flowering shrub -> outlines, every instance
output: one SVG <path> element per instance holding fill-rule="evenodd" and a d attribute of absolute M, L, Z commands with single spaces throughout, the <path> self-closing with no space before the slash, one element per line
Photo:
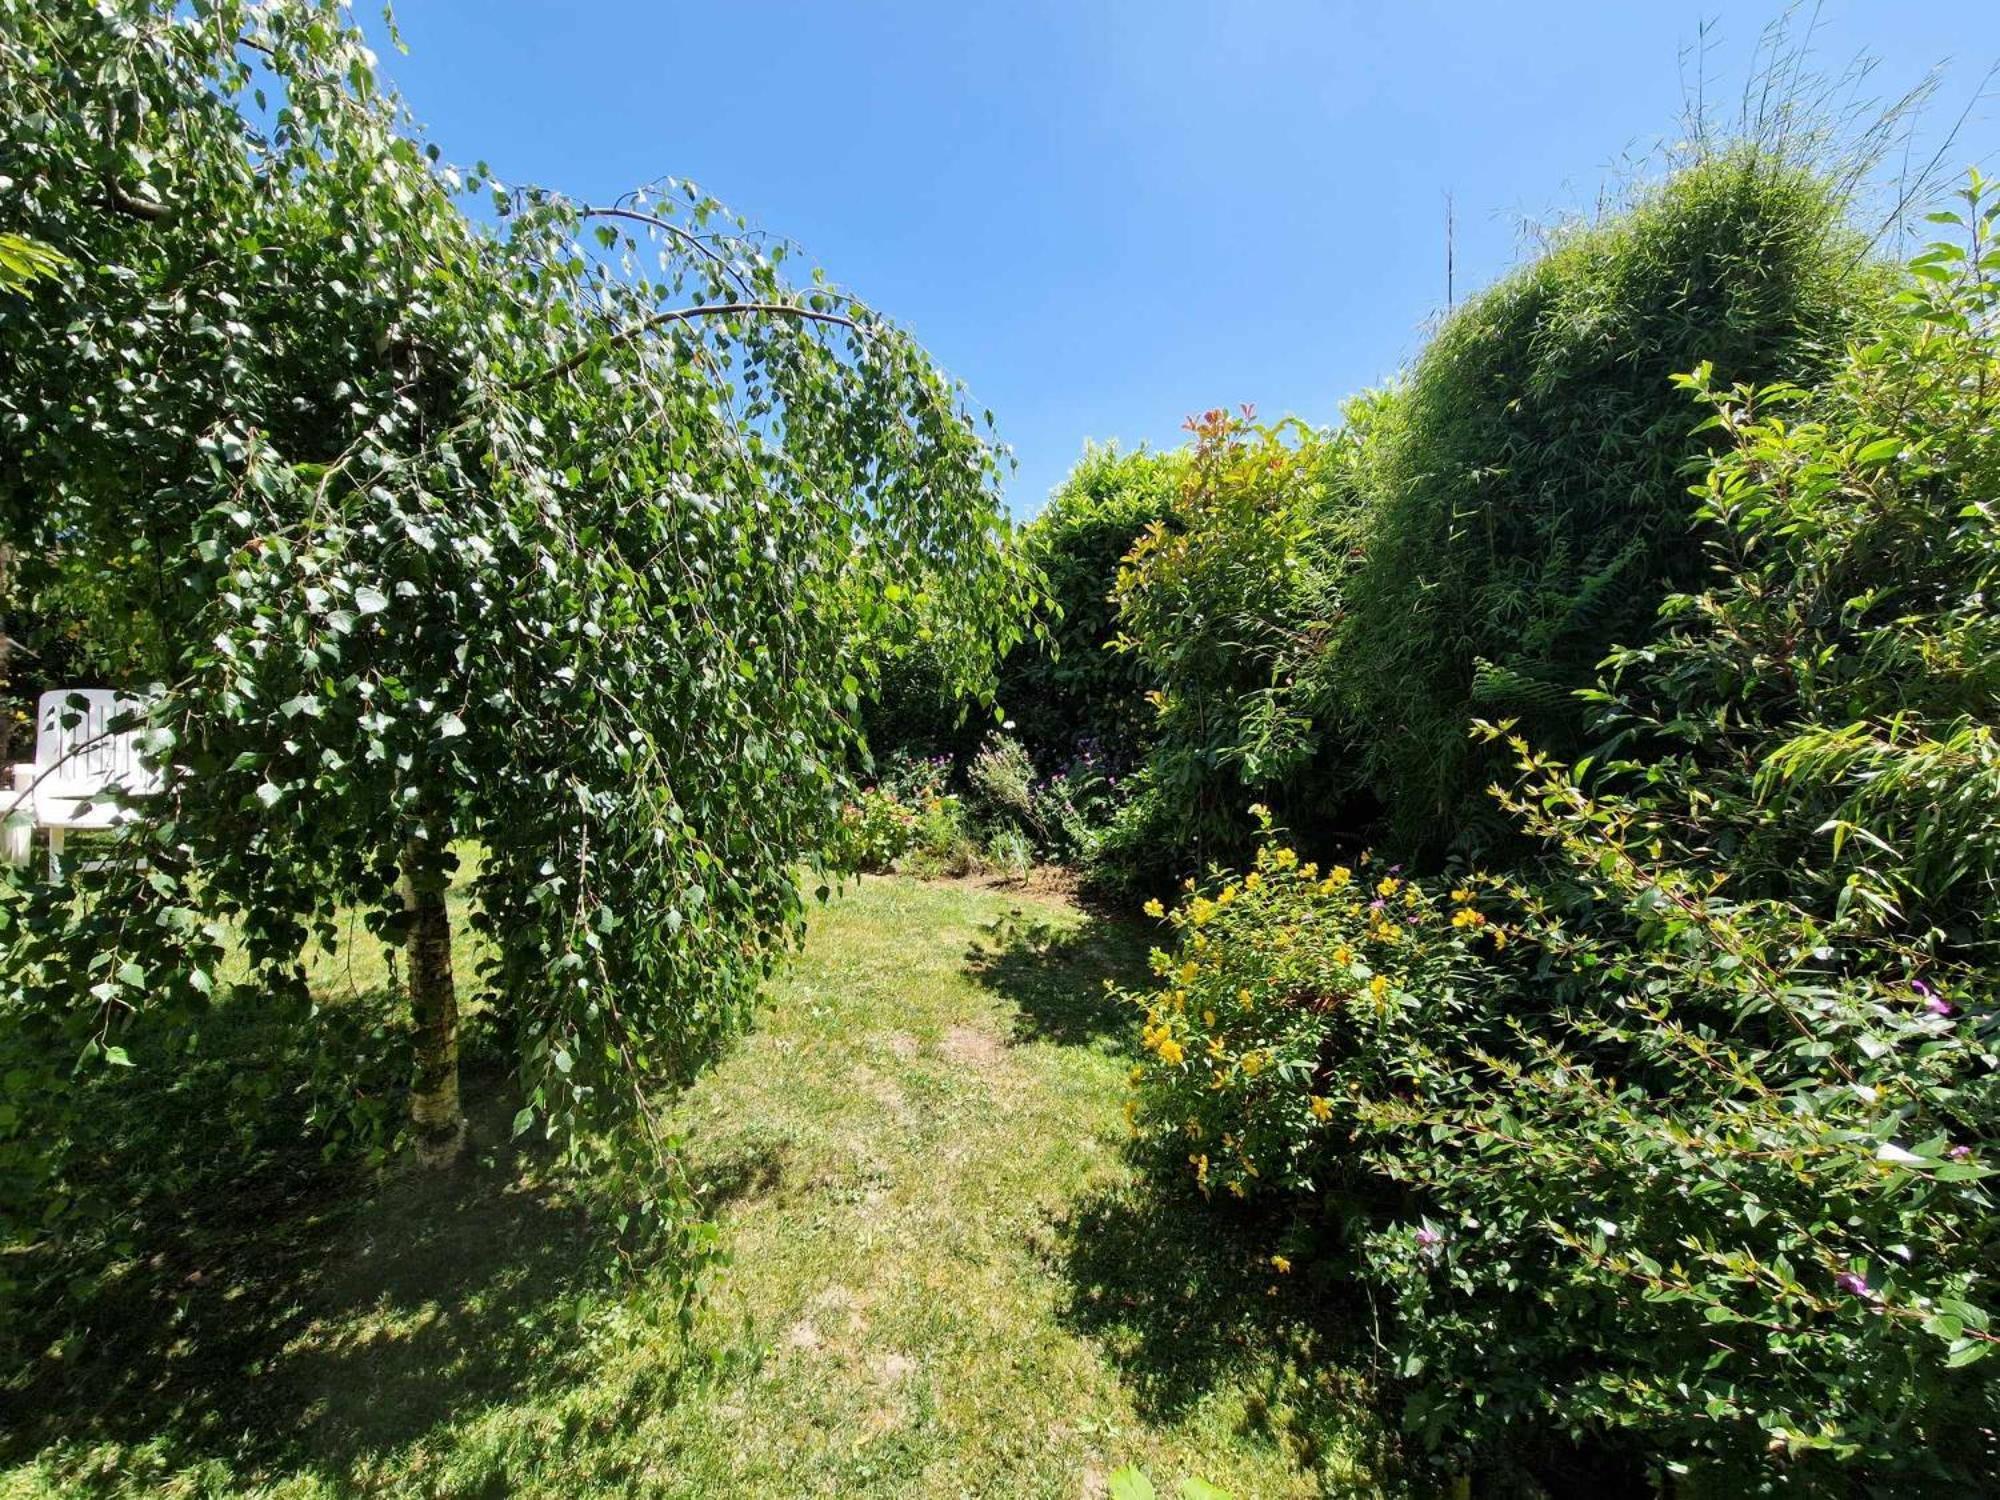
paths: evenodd
<path fill-rule="evenodd" d="M 1483 1040 L 1445 1033 L 1413 1041 L 1402 1095 L 1365 1086 L 1356 1106 L 1359 1146 L 1371 1169 L 1403 1185 L 1423 1211 L 1378 1226 L 1360 1245 L 1356 1274 L 1387 1291 L 1398 1314 L 1391 1346 L 1413 1383 L 1408 1418 L 1429 1441 L 1494 1449 L 1525 1427 L 1617 1437 L 1668 1463 L 1706 1464 L 1743 1493 L 1760 1467 L 1809 1489 L 1832 1461 L 1899 1495 L 1951 1477 L 1994 1472 L 1998 1391 L 1978 1365 L 2000 1340 L 1990 1314 L 2000 1257 L 1990 1180 L 1996 1098 L 1990 983 L 1935 967 L 1919 950 L 1818 921 L 1786 902 L 1731 900 L 1714 870 L 1640 834 L 1616 804 L 1586 797 L 1566 770 L 1516 743 L 1526 781 L 1507 809 L 1567 857 L 1574 882 L 1521 891 L 1521 936 L 1537 957 L 1547 1012 Z"/>
<path fill-rule="evenodd" d="M 1725 900 L 1712 872 L 1627 844 L 1618 809 L 1583 796 L 1564 769 L 1517 746 L 1528 781 L 1506 808 L 1573 862 L 1573 882 L 1470 879 L 1442 893 L 1366 863 L 1321 868 L 1269 843 L 1240 878 L 1218 877 L 1166 910 L 1174 946 L 1153 956 L 1157 988 L 1130 998 L 1144 1016 L 1131 1116 L 1140 1135 L 1170 1147 L 1205 1193 L 1320 1203 L 1352 1226 L 1340 1270 L 1376 1295 L 1410 1430 L 1453 1468 L 1518 1449 L 1553 1431 L 1708 1470 L 1743 1491 L 1760 1468 L 1811 1480 L 1831 1460 L 1900 1483 L 1990 1470 L 2000 1403 L 1976 1366 L 2000 1340 L 1989 1308 L 1999 1257 L 1987 1154 L 1998 1098 L 1991 1038 L 1965 1017 L 1990 1013 L 1990 996 L 1921 956 L 1825 927 L 1783 903 Z"/>
<path fill-rule="evenodd" d="M 1009 735 L 995 734 L 981 748 L 968 766 L 967 775 L 971 811 L 982 826 L 994 831 L 1009 828 L 1032 832 L 1039 826 L 1034 798 L 1035 768 L 1023 746 Z"/>
<path fill-rule="evenodd" d="M 1052 859 L 1068 863 L 1090 860 L 1120 810 L 1130 798 L 1133 778 L 1117 772 L 1093 739 L 1083 739 L 1061 772 L 1034 784 L 1030 791 L 1043 850 Z"/>
<path fill-rule="evenodd" d="M 962 816 L 958 799 L 937 789 L 941 783 L 919 783 L 913 795 L 885 782 L 863 789 L 844 805 L 825 854 L 831 867 L 842 872 L 884 872 L 905 856 L 917 851 L 943 858 L 962 837 Z"/>
<path fill-rule="evenodd" d="M 1154 1138 L 1175 1138 L 1199 1186 L 1240 1196 L 1321 1189 L 1351 1163 L 1359 1102 L 1400 1096 L 1413 1084 L 1417 1039 L 1425 1033 L 1483 1025 L 1502 989 L 1489 955 L 1509 941 L 1505 928 L 1484 916 L 1469 885 L 1441 894 L 1362 858 L 1354 868 L 1303 863 L 1290 847 L 1266 842 L 1246 875 L 1212 883 L 1169 911 L 1154 900 L 1147 911 L 1168 921 L 1178 940 L 1173 950 L 1153 953 L 1154 991 L 1127 997 L 1144 1012 L 1145 1063 L 1135 1069 L 1135 1125 Z"/>

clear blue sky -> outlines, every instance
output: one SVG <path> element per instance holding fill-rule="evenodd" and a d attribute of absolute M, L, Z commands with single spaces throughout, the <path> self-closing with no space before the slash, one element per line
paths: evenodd
<path fill-rule="evenodd" d="M 1740 89 L 1757 36 L 1777 5 L 1581 0 L 1561 4 L 1068 0 L 975 5 L 954 0 L 811 0 L 720 6 L 665 0 L 402 0 L 397 15 L 411 55 L 383 59 L 420 119 L 453 160 L 486 159 L 503 178 L 601 199 L 662 174 L 689 177 L 764 228 L 796 241 L 837 280 L 908 326 L 995 417 L 1020 466 L 1006 487 L 1016 514 L 1032 515 L 1090 438 L 1172 445 L 1187 412 L 1238 401 L 1327 423 L 1345 395 L 1389 376 L 1413 354 L 1444 299 L 1443 193 L 1455 195 L 1459 294 L 1492 280 L 1521 255 L 1521 223 L 1590 204 L 1621 161 L 1675 135 L 1683 98 L 1680 55 L 1709 16 L 1716 41 L 1707 69 L 1717 88 Z M 1862 49 L 1880 58 L 1873 93 L 1898 93 L 1936 62 L 1952 62 L 1931 129 L 1958 113 L 2000 53 L 2000 0 L 1827 0 L 1816 37 L 1820 60 L 1835 71 Z M 1993 163 L 2000 140 L 2000 101 L 1977 107 L 1952 157 Z"/>

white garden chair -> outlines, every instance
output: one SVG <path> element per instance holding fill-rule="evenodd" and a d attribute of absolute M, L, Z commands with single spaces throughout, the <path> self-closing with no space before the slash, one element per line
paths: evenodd
<path fill-rule="evenodd" d="M 116 716 L 144 708 L 143 700 L 109 689 L 60 689 L 42 693 L 38 706 L 35 761 L 13 767 L 14 794 L 6 803 L 4 855 L 11 864 L 25 864 L 30 857 L 34 829 L 48 830 L 50 875 L 58 874 L 67 831 L 110 828 L 133 815 L 123 799 L 157 794 L 162 788 L 162 776 L 143 764 L 137 731 L 110 732 L 107 726 Z"/>

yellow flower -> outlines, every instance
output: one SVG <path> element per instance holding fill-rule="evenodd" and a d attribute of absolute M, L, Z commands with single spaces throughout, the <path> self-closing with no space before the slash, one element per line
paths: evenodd
<path fill-rule="evenodd" d="M 1300 872 L 1302 879 L 1309 881 L 1316 879 L 1319 873 L 1319 866 L 1313 862 L 1309 862 L 1301 867 Z"/>
<path fill-rule="evenodd" d="M 1285 1256 L 1273 1254 L 1270 1258 L 1271 1266 L 1280 1274 L 1289 1274 L 1292 1268 L 1291 1262 Z"/>
<path fill-rule="evenodd" d="M 1496 926 L 1490 931 L 1497 951 L 1505 948 L 1509 940 L 1508 935 L 1504 928 Z"/>
<path fill-rule="evenodd" d="M 1311 1111 L 1315 1118 L 1323 1122 L 1331 1118 L 1332 1110 L 1330 1103 L 1322 1096 L 1312 1095 L 1309 1101 Z"/>
<path fill-rule="evenodd" d="M 1153 898 L 1146 902 L 1143 909 L 1146 915 L 1156 918 L 1163 918 L 1165 914 L 1165 908 L 1159 899 Z"/>
<path fill-rule="evenodd" d="M 1461 908 L 1453 914 L 1452 925 L 1456 928 L 1483 926 L 1487 920 L 1484 914 L 1470 908 Z"/>
<path fill-rule="evenodd" d="M 1261 889 L 1264 883 L 1262 875 L 1258 872 L 1253 870 L 1243 880 L 1244 891 L 1253 892 Z"/>
<path fill-rule="evenodd" d="M 1135 1065 L 1129 1070 L 1128 1081 L 1135 1085 L 1141 1082 L 1144 1076 L 1144 1067 L 1139 1065 Z"/>
<path fill-rule="evenodd" d="M 1191 960 L 1183 964 L 1178 973 L 1178 979 L 1181 985 L 1185 986 L 1194 984 L 1199 977 L 1199 966 Z"/>
<path fill-rule="evenodd" d="M 1396 876 L 1385 876 L 1376 886 L 1377 894 L 1385 898 L 1395 894 L 1400 887 L 1402 883 Z"/>
<path fill-rule="evenodd" d="M 1348 884 L 1352 878 L 1352 869 L 1343 865 L 1336 865 L 1329 870 L 1327 880 L 1333 887 L 1337 888 Z"/>
<path fill-rule="evenodd" d="M 1244 1056 L 1241 1063 L 1242 1069 L 1247 1077 L 1254 1078 L 1262 1071 L 1265 1064 L 1260 1053 L 1253 1051 Z"/>
<path fill-rule="evenodd" d="M 1158 1054 L 1162 1062 L 1170 1067 L 1180 1064 L 1184 1058 L 1184 1050 L 1180 1043 L 1169 1037 L 1161 1041 L 1158 1046 Z"/>
<path fill-rule="evenodd" d="M 1206 1188 L 1209 1168 L 1208 1158 L 1205 1153 L 1197 1156 L 1190 1156 L 1189 1161 L 1195 1168 L 1198 1185 Z"/>
<path fill-rule="evenodd" d="M 1352 950 L 1344 944 L 1340 944 L 1334 949 L 1333 959 L 1336 964 L 1346 965 L 1351 963 L 1354 956 Z"/>
<path fill-rule="evenodd" d="M 1239 888 L 1233 883 L 1222 888 L 1217 894 L 1216 903 L 1219 907 L 1225 907 L 1231 904 L 1235 899 Z"/>
<path fill-rule="evenodd" d="M 1202 1017 L 1204 1025 L 1212 1029 L 1216 1024 L 1216 1014 L 1213 1009 L 1205 1009 L 1202 1013 Z"/>
<path fill-rule="evenodd" d="M 1451 900 L 1462 904 L 1471 902 L 1474 898 L 1475 893 L 1468 888 L 1461 887 L 1453 889 L 1450 893 Z"/>
<path fill-rule="evenodd" d="M 1288 847 L 1278 849 L 1273 856 L 1273 862 L 1277 868 L 1286 869 L 1293 867 L 1298 863 L 1298 857 L 1295 851 Z"/>
<path fill-rule="evenodd" d="M 1389 988 L 1389 983 L 1385 976 L 1377 974 L 1370 981 L 1369 987 L 1372 996 L 1379 1004 L 1386 998 Z"/>

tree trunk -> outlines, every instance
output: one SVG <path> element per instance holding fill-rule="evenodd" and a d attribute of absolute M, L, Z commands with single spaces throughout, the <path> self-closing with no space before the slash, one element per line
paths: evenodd
<path fill-rule="evenodd" d="M 404 899 L 409 920 L 406 938 L 410 1002 L 415 1031 L 415 1069 L 410 1102 L 411 1121 L 419 1165 L 436 1168 L 451 1163 L 462 1149 L 466 1127 L 459 1096 L 458 1015 L 452 969 L 450 930 L 445 896 L 449 876 L 436 847 L 413 840 L 405 846 L 402 862 Z"/>

